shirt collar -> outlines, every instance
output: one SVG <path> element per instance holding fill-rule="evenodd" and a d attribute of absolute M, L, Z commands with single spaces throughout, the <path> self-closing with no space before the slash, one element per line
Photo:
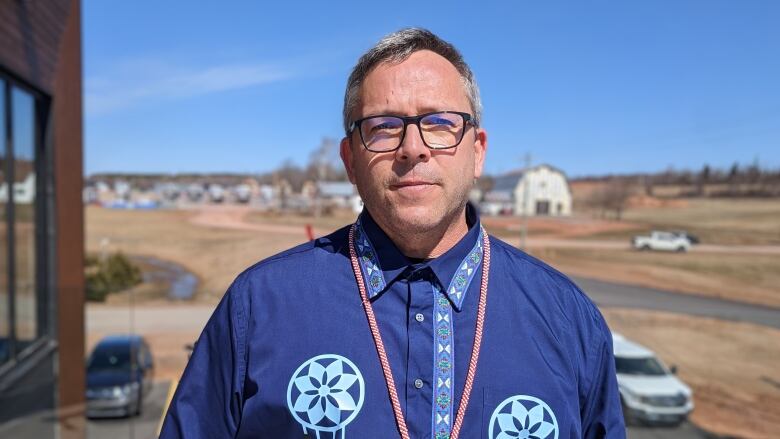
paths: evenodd
<path fill-rule="evenodd" d="M 482 229 L 477 212 L 471 204 L 466 205 L 466 218 L 469 230 L 453 247 L 439 257 L 416 264 L 405 257 L 373 219 L 367 209 L 362 212 L 357 221 L 355 241 L 360 265 L 363 272 L 370 300 L 377 297 L 408 270 L 429 267 L 435 276 L 440 289 L 445 293 L 455 308 L 459 311 L 464 301 L 465 294 L 481 263 L 482 253 Z"/>

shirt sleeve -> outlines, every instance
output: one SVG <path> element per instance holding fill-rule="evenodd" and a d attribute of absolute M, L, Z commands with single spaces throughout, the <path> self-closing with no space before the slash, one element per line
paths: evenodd
<path fill-rule="evenodd" d="M 626 432 L 617 383 L 611 333 L 602 317 L 598 314 L 597 323 L 598 329 L 594 331 L 595 339 L 594 348 L 591 353 L 588 377 L 590 384 L 588 395 L 582 407 L 582 426 L 583 438 L 598 438 L 621 439 L 626 437 Z"/>
<path fill-rule="evenodd" d="M 159 439 L 197 439 L 230 438 L 235 437 L 241 417 L 244 377 L 245 373 L 246 307 L 242 300 L 246 297 L 240 277 L 231 286 L 220 302 L 201 333 L 179 383 L 164 420 Z"/>

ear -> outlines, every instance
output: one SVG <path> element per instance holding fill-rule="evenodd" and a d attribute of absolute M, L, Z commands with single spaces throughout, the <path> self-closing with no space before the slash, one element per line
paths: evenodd
<path fill-rule="evenodd" d="M 474 179 L 481 177 L 483 170 L 484 163 L 487 147 L 487 132 L 481 128 L 476 128 L 475 131 L 474 152 L 475 161 L 474 162 Z"/>
<path fill-rule="evenodd" d="M 353 171 L 353 165 L 354 163 L 350 137 L 344 137 L 340 143 L 340 156 L 344 165 L 349 180 L 352 184 L 356 184 L 355 175 Z"/>

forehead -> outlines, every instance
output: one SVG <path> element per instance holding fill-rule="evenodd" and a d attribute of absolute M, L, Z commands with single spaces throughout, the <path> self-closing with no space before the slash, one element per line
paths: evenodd
<path fill-rule="evenodd" d="M 464 83 L 455 66 L 443 57 L 431 51 L 416 51 L 401 63 L 382 63 L 375 67 L 366 77 L 361 87 L 359 103 L 356 109 L 358 116 L 383 113 L 404 114 L 418 114 L 426 111 L 445 110 L 469 111 L 469 104 Z"/>

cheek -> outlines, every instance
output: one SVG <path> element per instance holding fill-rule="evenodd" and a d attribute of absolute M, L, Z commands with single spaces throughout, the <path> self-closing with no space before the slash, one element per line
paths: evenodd
<path fill-rule="evenodd" d="M 372 194 L 377 192 L 382 186 L 382 174 L 381 167 L 363 160 L 359 159 L 353 164 L 353 170 L 356 180 L 356 184 L 361 191 L 362 192 L 370 191 Z"/>
<path fill-rule="evenodd" d="M 464 154 L 464 157 L 454 157 L 454 160 L 442 164 L 443 171 L 449 178 L 450 184 L 457 187 L 470 186 L 473 182 L 475 167 L 475 160 L 473 154 Z"/>

